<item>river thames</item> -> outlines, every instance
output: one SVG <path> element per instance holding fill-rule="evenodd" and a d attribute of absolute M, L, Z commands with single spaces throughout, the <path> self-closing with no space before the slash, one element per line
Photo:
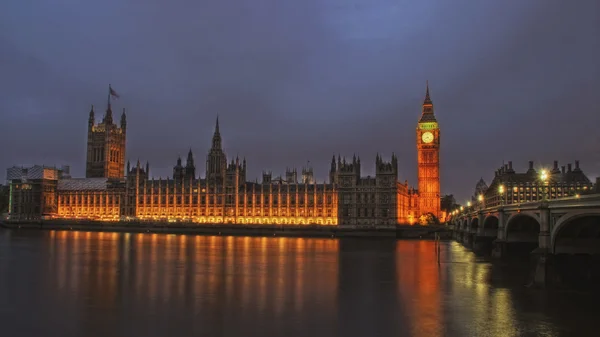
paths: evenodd
<path fill-rule="evenodd" d="M 457 243 L 442 241 L 438 260 L 434 241 L 231 237 L 50 231 L 12 231 L 0 229 L 0 330 L 3 336 L 319 336 L 409 336 L 424 337 L 447 336 L 598 336 L 596 325 L 600 306 L 597 297 L 575 291 L 543 291 L 526 288 L 526 270 L 480 259 Z"/>

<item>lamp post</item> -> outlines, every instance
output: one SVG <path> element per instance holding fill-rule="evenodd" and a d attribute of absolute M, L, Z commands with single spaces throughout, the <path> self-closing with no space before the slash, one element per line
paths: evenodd
<path fill-rule="evenodd" d="M 539 177 L 541 182 L 542 188 L 542 200 L 544 201 L 548 200 L 547 199 L 546 183 L 548 179 L 549 178 L 548 173 L 544 168 L 542 171 L 541 169 L 540 175 Z"/>
<path fill-rule="evenodd" d="M 480 206 L 480 209 L 483 209 L 484 207 L 484 199 L 483 194 L 479 194 L 477 198 L 478 202 Z"/>
<path fill-rule="evenodd" d="M 504 194 L 505 190 L 504 185 L 500 185 L 498 188 L 498 191 L 500 195 L 500 205 L 503 206 L 504 204 Z"/>

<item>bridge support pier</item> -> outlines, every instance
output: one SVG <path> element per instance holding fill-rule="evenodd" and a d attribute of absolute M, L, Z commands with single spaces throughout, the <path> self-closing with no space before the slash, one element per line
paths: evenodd
<path fill-rule="evenodd" d="M 462 244 L 464 244 L 465 240 L 465 238 L 466 232 L 459 232 L 458 235 L 457 241 L 461 243 Z"/>
<path fill-rule="evenodd" d="M 463 242 L 464 246 L 468 248 L 472 248 L 473 244 L 473 242 L 474 234 L 467 232 L 464 233 Z"/>
<path fill-rule="evenodd" d="M 505 256 L 506 256 L 507 250 L 507 242 L 504 240 L 497 239 L 493 241 L 493 245 L 492 256 L 494 258 L 501 258 Z"/>
<path fill-rule="evenodd" d="M 493 243 L 495 239 L 494 237 L 476 235 L 474 238 L 473 242 L 473 246 L 472 248 L 474 252 L 478 254 L 482 254 L 486 255 L 491 253 L 493 249 Z"/>
<path fill-rule="evenodd" d="M 531 253 L 531 264 L 532 268 L 531 281 L 530 286 L 538 288 L 545 288 L 549 286 L 553 285 L 557 283 L 557 275 L 554 264 L 554 254 L 549 253 L 547 249 L 538 248 Z"/>

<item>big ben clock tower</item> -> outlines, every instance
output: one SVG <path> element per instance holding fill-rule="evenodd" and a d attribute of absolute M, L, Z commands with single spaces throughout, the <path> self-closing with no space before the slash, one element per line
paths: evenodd
<path fill-rule="evenodd" d="M 416 131 L 417 141 L 418 163 L 418 181 L 419 203 L 419 212 L 422 216 L 430 212 L 438 218 L 440 217 L 440 189 L 439 166 L 440 132 L 439 126 L 434 114 L 433 104 L 430 98 L 428 83 L 426 93 L 422 108 L 422 115 L 418 123 Z"/>

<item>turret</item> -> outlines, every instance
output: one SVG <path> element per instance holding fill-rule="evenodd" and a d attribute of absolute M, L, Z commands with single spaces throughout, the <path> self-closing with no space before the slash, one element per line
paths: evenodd
<path fill-rule="evenodd" d="M 212 148 L 215 149 L 220 149 L 222 148 L 220 132 L 219 127 L 219 120 L 218 116 L 217 116 L 215 128 L 212 141 Z"/>
<path fill-rule="evenodd" d="M 308 162 L 306 167 L 302 169 L 302 183 L 306 184 L 310 184 L 314 183 L 314 179 L 313 170 L 311 166 L 310 167 L 310 162 Z"/>
<path fill-rule="evenodd" d="M 95 106 L 91 105 L 91 109 L 89 113 L 88 126 L 90 130 L 92 129 L 95 123 L 95 118 L 94 107 Z"/>
<path fill-rule="evenodd" d="M 182 162 L 181 157 L 178 157 L 177 162 L 173 169 L 173 180 L 177 181 L 181 181 L 183 179 L 184 171 L 182 164 Z"/>
<path fill-rule="evenodd" d="M 191 148 L 190 148 L 187 156 L 186 165 L 186 174 L 188 169 L 193 170 L 195 170 L 195 166 L 194 162 L 193 155 Z"/>
<path fill-rule="evenodd" d="M 332 158 L 331 165 L 329 175 L 329 181 L 332 185 L 333 184 L 337 183 L 337 172 L 336 159 L 334 154 Z"/>
<path fill-rule="evenodd" d="M 127 124 L 126 117 L 125 108 L 123 108 L 123 111 L 121 117 L 120 126 L 124 133 L 126 130 Z"/>
<path fill-rule="evenodd" d="M 227 159 L 225 154 L 222 149 L 221 139 L 219 127 L 219 119 L 217 116 L 212 142 L 211 148 L 207 157 L 206 166 L 206 178 L 212 181 L 220 181 L 225 178 L 225 174 L 227 169 Z"/>
<path fill-rule="evenodd" d="M 336 162 L 335 155 L 333 155 L 331 163 L 330 172 L 335 172 L 336 170 Z"/>
<path fill-rule="evenodd" d="M 113 124 L 113 120 L 112 111 L 110 104 L 109 104 L 107 109 L 103 120 L 104 124 L 108 126 Z M 107 130 L 109 129 L 108 127 Z"/>
<path fill-rule="evenodd" d="M 272 173 L 271 171 L 263 171 L 262 176 L 263 176 L 262 181 L 263 184 L 267 184 L 271 183 Z"/>

